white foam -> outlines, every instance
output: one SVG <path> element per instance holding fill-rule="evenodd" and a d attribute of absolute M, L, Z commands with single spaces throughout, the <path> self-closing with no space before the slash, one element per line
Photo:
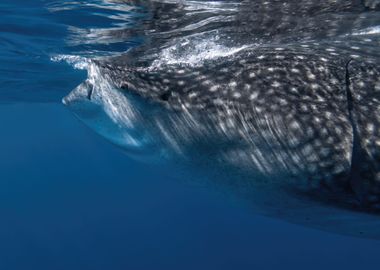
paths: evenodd
<path fill-rule="evenodd" d="M 50 58 L 51 61 L 56 62 L 65 62 L 72 66 L 76 69 L 83 70 L 88 70 L 91 60 L 87 58 L 81 56 L 73 55 L 55 55 Z"/>
<path fill-rule="evenodd" d="M 98 8 L 98 9 L 113 10 L 120 12 L 128 12 L 132 10 L 133 10 L 133 6 L 129 5 L 127 5 L 124 3 L 118 3 L 113 1 L 107 0 L 98 0 L 100 1 L 84 2 L 75 2 L 77 1 L 69 2 L 54 2 L 51 4 L 47 4 L 47 9 L 51 12 L 58 12 L 67 10 L 71 10 L 78 9 L 83 7 Z"/>
<path fill-rule="evenodd" d="M 219 44 L 214 40 L 203 39 L 202 41 L 195 40 L 184 40 L 180 42 L 176 42 L 176 44 L 162 50 L 159 57 L 153 62 L 152 67 L 158 67 L 162 65 L 179 64 L 186 64 L 194 66 L 201 65 L 203 61 L 213 59 L 230 56 L 236 53 L 249 47 L 247 45 L 239 47 L 229 47 Z"/>
<path fill-rule="evenodd" d="M 370 27 L 359 31 L 357 32 L 352 33 L 353 36 L 368 35 L 375 35 L 380 34 L 380 26 L 373 26 L 375 27 Z"/>

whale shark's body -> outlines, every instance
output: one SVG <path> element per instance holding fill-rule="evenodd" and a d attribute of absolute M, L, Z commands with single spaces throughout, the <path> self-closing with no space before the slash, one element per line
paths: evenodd
<path fill-rule="evenodd" d="M 288 40 L 290 33 L 276 33 L 280 24 L 273 19 L 276 30 L 267 25 L 269 34 L 265 43 L 246 44 L 216 57 L 207 57 L 197 62 L 175 61 L 171 62 L 157 61 L 160 55 L 172 42 L 145 50 L 140 48 L 118 57 L 93 61 L 90 67 L 90 78 L 63 100 L 81 118 L 100 133 L 136 156 L 149 154 L 155 160 L 170 160 L 204 172 L 216 183 L 220 182 L 238 194 L 245 194 L 263 214 L 280 217 L 290 221 L 337 232 L 380 239 L 380 129 L 380 66 L 379 37 L 371 34 L 356 35 L 343 33 L 339 23 L 359 11 L 379 15 L 377 1 L 334 1 L 334 5 L 323 5 L 318 9 L 305 5 L 303 10 L 329 19 L 329 27 L 336 25 L 327 35 L 304 31 L 292 42 L 276 42 L 280 40 Z M 252 28 L 239 21 L 236 33 L 229 28 L 224 32 L 238 35 L 252 33 Z M 288 12 L 287 23 L 295 16 Z M 173 1 L 174 8 L 184 7 Z M 279 1 L 274 1 L 273 6 L 280 5 Z M 268 44 L 271 36 L 277 38 Z M 242 1 L 243 6 L 252 2 Z M 284 1 L 290 5 L 295 1 Z M 175 48 L 174 52 L 184 53 Z"/>

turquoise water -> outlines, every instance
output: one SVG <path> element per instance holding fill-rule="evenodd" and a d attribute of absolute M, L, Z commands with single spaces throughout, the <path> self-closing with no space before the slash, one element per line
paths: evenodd
<path fill-rule="evenodd" d="M 120 150 L 83 125 L 61 103 L 61 99 L 86 77 L 86 73 L 62 62 L 51 61 L 57 56 L 66 55 L 83 57 L 113 54 L 124 51 L 140 42 L 137 36 L 100 38 L 95 30 L 132 27 L 138 18 L 134 10 L 103 1 L 58 2 L 50 1 L 5 1 L 0 2 L 0 126 L 0 269 L 50 269 L 273 269 L 376 269 L 380 263 L 380 242 L 337 235 L 318 231 L 255 215 L 245 204 L 207 188 L 180 181 L 171 176 L 171 170 L 156 172 L 143 164 L 132 160 Z"/>

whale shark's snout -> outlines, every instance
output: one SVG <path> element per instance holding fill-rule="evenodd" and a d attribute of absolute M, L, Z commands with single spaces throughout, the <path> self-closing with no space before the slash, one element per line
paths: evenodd
<path fill-rule="evenodd" d="M 153 161 L 163 153 L 160 151 L 159 142 L 154 139 L 154 132 L 147 123 L 146 118 L 141 112 L 144 103 L 137 97 L 128 96 L 120 92 L 119 90 L 103 79 L 98 78 L 96 81 L 87 80 L 79 85 L 62 100 L 63 104 L 69 108 L 79 119 L 96 132 L 113 143 L 121 147 L 132 157 L 141 160 Z"/>

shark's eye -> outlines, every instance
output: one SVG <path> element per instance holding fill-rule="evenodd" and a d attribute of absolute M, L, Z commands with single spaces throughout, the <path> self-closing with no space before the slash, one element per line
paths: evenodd
<path fill-rule="evenodd" d="M 172 92 L 168 90 L 169 91 L 165 91 L 164 93 L 160 95 L 160 99 L 164 101 L 168 101 L 172 94 Z"/>
<path fill-rule="evenodd" d="M 86 94 L 86 98 L 91 101 L 92 99 L 92 97 L 94 89 L 93 85 L 88 81 L 85 82 L 85 83 L 81 85 L 84 90 L 85 88 Z"/>

